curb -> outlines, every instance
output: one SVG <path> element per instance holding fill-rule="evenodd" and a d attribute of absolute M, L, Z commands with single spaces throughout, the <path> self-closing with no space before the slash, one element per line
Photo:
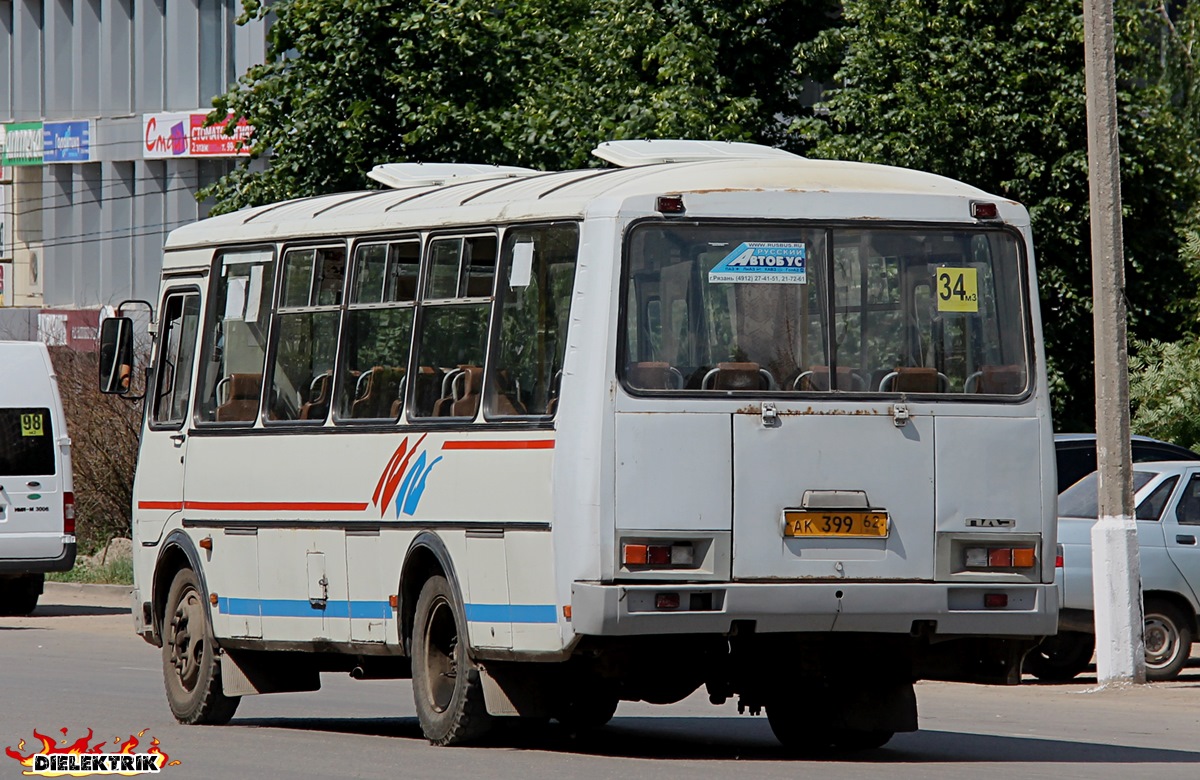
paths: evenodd
<path fill-rule="evenodd" d="M 124 604 L 128 604 L 132 590 L 132 585 L 89 584 L 50 582 L 44 582 L 43 593 L 48 596 L 62 596 L 95 597 L 120 600 Z"/>

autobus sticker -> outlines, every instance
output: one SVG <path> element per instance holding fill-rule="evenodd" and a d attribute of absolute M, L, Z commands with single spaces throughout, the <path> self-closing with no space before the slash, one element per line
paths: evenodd
<path fill-rule="evenodd" d="M 708 278 L 709 283 L 733 283 L 806 284 L 806 245 L 802 243 L 764 242 L 743 242 L 709 271 Z"/>

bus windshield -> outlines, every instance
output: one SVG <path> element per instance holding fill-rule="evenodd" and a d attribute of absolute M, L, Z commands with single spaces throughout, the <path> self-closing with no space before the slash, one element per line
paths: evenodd
<path fill-rule="evenodd" d="M 643 223 L 631 232 L 624 269 L 625 285 L 623 381 L 637 392 L 705 391 L 899 393 L 1022 395 L 1029 385 L 1028 326 L 1022 295 L 1021 260 L 1016 234 L 994 228 L 834 227 L 801 224 Z"/>

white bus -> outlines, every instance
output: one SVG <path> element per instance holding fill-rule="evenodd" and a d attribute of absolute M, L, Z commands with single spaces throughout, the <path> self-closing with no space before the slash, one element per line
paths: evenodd
<path fill-rule="evenodd" d="M 595 150 L 615 167 L 560 172 L 459 165 L 387 164 L 371 173 L 389 189 L 301 199 L 222 215 L 174 231 L 166 242 L 134 502 L 136 632 L 162 648 L 168 701 L 180 722 L 225 723 L 244 694 L 318 689 L 321 671 L 345 671 L 357 678 L 411 678 L 421 727 L 435 745 L 469 742 L 501 716 L 556 718 L 576 728 L 606 723 L 620 700 L 673 703 L 704 687 L 715 704 L 734 697 L 795 749 L 866 749 L 917 727 L 913 681 L 927 679 L 1016 684 L 1024 652 L 1056 629 L 1054 456 L 1029 219 L 1022 206 L 943 177 L 883 166 L 812 160 L 749 144 L 629 140 Z M 132 323 L 122 316 L 104 323 L 104 389 L 128 393 Z"/>

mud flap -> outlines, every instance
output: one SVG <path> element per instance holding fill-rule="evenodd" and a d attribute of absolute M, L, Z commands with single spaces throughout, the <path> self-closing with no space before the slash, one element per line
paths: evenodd
<path fill-rule="evenodd" d="M 320 675 L 315 665 L 293 663 L 287 658 L 275 658 L 273 654 L 232 651 L 226 650 L 220 654 L 222 690 L 225 696 L 230 697 L 268 693 L 315 691 L 320 689 Z"/>

